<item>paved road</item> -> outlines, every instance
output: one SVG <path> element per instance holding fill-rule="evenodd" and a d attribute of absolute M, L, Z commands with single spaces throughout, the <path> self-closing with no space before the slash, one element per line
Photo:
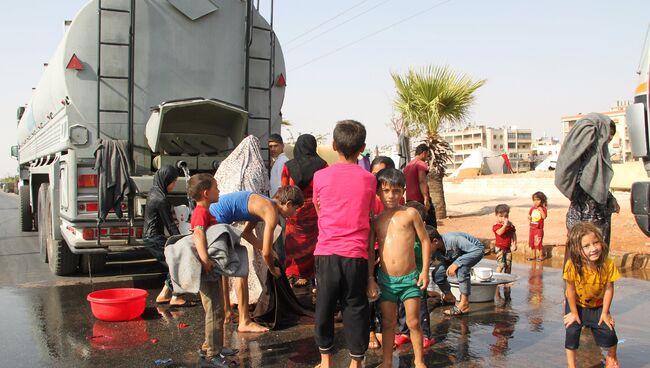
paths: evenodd
<path fill-rule="evenodd" d="M 18 232 L 18 200 L 16 196 L 0 194 L 0 314 L 3 318 L 0 330 L 0 367 L 156 367 L 154 360 L 171 358 L 178 367 L 192 367 L 197 365 L 197 349 L 203 337 L 203 317 L 201 307 L 178 309 L 156 306 L 152 299 L 163 281 L 156 266 L 150 262 L 115 260 L 109 264 L 107 273 L 94 277 L 92 285 L 86 277 L 52 277 L 46 265 L 39 261 L 36 234 Z M 512 300 L 473 304 L 471 314 L 462 318 L 446 319 L 442 314 L 443 309 L 432 304 L 431 319 L 433 337 L 438 342 L 425 353 L 428 367 L 557 367 L 565 365 L 563 344 L 564 332 L 561 322 L 563 301 L 560 269 L 545 266 L 534 267 L 529 263 L 515 265 L 513 272 L 521 277 L 512 289 Z M 318 352 L 314 344 L 312 324 L 306 323 L 290 328 L 261 335 L 238 334 L 232 324 L 225 331 L 227 345 L 238 348 L 242 351 L 237 358 L 244 367 L 313 367 L 318 361 Z M 619 351 L 622 367 L 650 367 L 650 346 L 647 339 L 650 323 L 647 318 L 650 305 L 650 282 L 626 277 L 617 283 L 613 310 L 620 339 Z M 134 286 L 147 289 L 150 294 L 145 312 L 141 319 L 129 322 L 109 323 L 95 320 L 84 297 L 92 290 L 120 286 Z M 579 357 L 583 367 L 597 367 L 600 360 L 600 351 L 594 344 L 589 334 L 585 332 Z M 346 367 L 348 362 L 341 325 L 336 326 L 336 367 Z M 400 367 L 411 367 L 412 351 L 409 345 L 399 348 L 394 357 Z M 372 351 L 367 354 L 366 366 L 375 367 L 380 361 L 380 352 Z M 178 329 L 178 323 L 188 324 L 188 328 Z M 485 265 L 494 267 L 493 261 L 484 261 Z"/>

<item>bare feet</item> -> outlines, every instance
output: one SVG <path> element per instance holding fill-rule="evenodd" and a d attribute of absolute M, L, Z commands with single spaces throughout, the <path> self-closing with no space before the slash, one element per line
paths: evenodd
<path fill-rule="evenodd" d="M 369 337 L 369 343 L 368 348 L 371 349 L 379 349 L 381 346 L 374 331 L 371 331 Z"/>
<path fill-rule="evenodd" d="M 157 303 L 161 304 L 170 302 L 172 294 L 170 289 L 165 285 L 164 285 L 161 291 L 156 298 L 156 303 Z"/>
<path fill-rule="evenodd" d="M 237 331 L 239 332 L 252 333 L 258 333 L 267 332 L 270 330 L 269 329 L 258 324 L 252 321 L 249 321 L 245 323 L 239 323 Z"/>

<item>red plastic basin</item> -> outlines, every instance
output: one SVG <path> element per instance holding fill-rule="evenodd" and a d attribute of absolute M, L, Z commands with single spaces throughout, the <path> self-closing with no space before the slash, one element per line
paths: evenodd
<path fill-rule="evenodd" d="M 90 303 L 91 309 L 94 316 L 100 320 L 109 321 L 125 321 L 135 319 L 144 313 L 145 303 L 148 293 L 146 290 L 134 288 L 115 288 L 96 291 L 88 294 L 87 299 Z"/>

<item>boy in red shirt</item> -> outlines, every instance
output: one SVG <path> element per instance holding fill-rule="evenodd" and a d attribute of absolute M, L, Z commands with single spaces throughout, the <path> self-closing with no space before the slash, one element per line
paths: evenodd
<path fill-rule="evenodd" d="M 204 274 L 201 278 L 199 293 L 205 312 L 205 339 L 200 350 L 206 352 L 200 365 L 204 367 L 229 367 L 230 362 L 222 355 L 223 345 L 223 327 L 224 315 L 220 276 L 215 280 L 212 271 L 215 266 L 208 256 L 207 249 L 206 230 L 209 226 L 217 224 L 216 219 L 210 214 L 208 209 L 210 204 L 219 201 L 219 192 L 216 181 L 211 174 L 204 173 L 193 175 L 188 182 L 188 195 L 197 202 L 191 217 L 191 225 L 194 242 Z"/>
<path fill-rule="evenodd" d="M 495 207 L 495 212 L 497 223 L 493 227 L 493 231 L 495 235 L 495 239 L 497 266 L 496 272 L 511 273 L 512 261 L 512 251 L 516 251 L 517 247 L 516 242 L 516 231 L 515 227 L 509 219 L 509 215 L 510 207 L 505 204 L 500 204 Z"/>

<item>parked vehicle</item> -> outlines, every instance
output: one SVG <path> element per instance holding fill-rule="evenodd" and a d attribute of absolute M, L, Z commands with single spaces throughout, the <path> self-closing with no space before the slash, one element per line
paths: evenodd
<path fill-rule="evenodd" d="M 638 73 L 639 77 L 637 86 L 635 92 L 634 103 L 626 108 L 626 116 L 629 132 L 632 153 L 634 157 L 643 159 L 644 167 L 650 176 L 650 125 L 648 110 L 650 105 L 649 100 L 650 66 L 650 40 L 646 35 L 646 41 L 640 63 Z M 641 230 L 648 236 L 650 236 L 650 182 L 646 181 L 633 183 L 631 189 L 631 207 L 637 223 Z M 650 35 L 650 27 L 647 34 Z"/>
<path fill-rule="evenodd" d="M 283 55 L 272 27 L 272 4 L 269 12 L 271 23 L 265 20 L 251 0 L 214 2 L 207 0 L 182 1 L 178 0 L 91 0 L 83 7 L 68 26 L 29 103 L 18 108 L 18 145 L 11 150 L 20 165 L 20 217 L 22 231 L 38 230 L 41 256 L 55 275 L 73 274 L 80 266 L 83 272 L 102 270 L 108 252 L 134 250 L 142 247 L 143 214 L 154 171 L 165 164 L 172 164 L 190 173 L 212 171 L 247 134 L 257 135 L 265 147 L 269 133 L 280 133 L 280 111 L 284 96 L 285 70 Z M 131 180 L 138 193 L 122 202 L 123 219 L 111 212 L 105 221 L 98 220 L 98 188 L 101 178 L 95 166 L 95 150 L 100 139 L 106 141 L 121 141 L 126 143 Z M 179 204 L 185 201 L 185 181 L 181 175 L 174 198 Z"/>

